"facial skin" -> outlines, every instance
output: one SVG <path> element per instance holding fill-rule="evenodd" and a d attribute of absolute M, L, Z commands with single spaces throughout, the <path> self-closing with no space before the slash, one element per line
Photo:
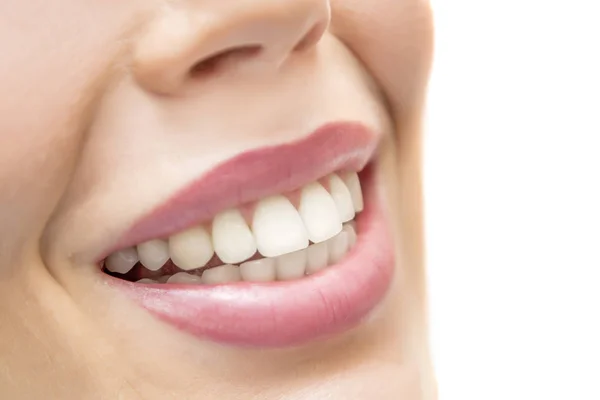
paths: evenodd
<path fill-rule="evenodd" d="M 435 393 L 427 348 L 423 274 L 420 185 L 420 120 L 432 49 L 431 14 L 426 0 L 276 0 L 203 1 L 0 0 L 0 85 L 0 297 L 0 397 L 12 399 L 366 399 L 431 399 Z M 397 253 L 396 280 L 377 318 L 344 335 L 291 350 L 250 350 L 218 345 L 180 335 L 107 292 L 89 271 L 91 257 L 152 207 L 203 171 L 244 150 L 296 140 L 325 122 L 352 114 L 391 127 L 381 149 L 380 163 L 393 219 Z M 258 43 L 263 52 L 237 51 L 214 62 L 213 54 Z"/>

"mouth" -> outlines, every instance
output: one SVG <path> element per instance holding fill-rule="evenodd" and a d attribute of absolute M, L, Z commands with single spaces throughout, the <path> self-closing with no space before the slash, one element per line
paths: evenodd
<path fill-rule="evenodd" d="M 375 155 L 380 136 L 357 123 L 338 123 L 325 126 L 300 141 L 250 151 L 221 164 L 202 176 L 135 224 L 99 262 L 107 282 L 165 323 L 200 338 L 226 344 L 262 347 L 294 346 L 346 331 L 360 324 L 384 298 L 392 278 L 394 261 L 390 236 L 379 193 Z"/>

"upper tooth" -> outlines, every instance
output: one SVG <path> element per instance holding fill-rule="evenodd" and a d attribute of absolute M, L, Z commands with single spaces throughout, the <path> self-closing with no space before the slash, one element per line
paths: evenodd
<path fill-rule="evenodd" d="M 316 182 L 305 186 L 301 192 L 300 206 L 299 211 L 307 231 L 310 240 L 315 243 L 322 242 L 334 236 L 341 231 L 342 226 L 334 200 L 324 187 L 320 184 Z"/>
<path fill-rule="evenodd" d="M 205 270 L 202 275 L 202 283 L 207 284 L 217 284 L 240 281 L 241 280 L 241 276 L 239 268 L 233 265 L 224 265 L 221 266 Z"/>
<path fill-rule="evenodd" d="M 307 249 L 279 256 L 276 260 L 277 280 L 288 280 L 297 279 L 303 276 L 305 273 L 307 261 Z"/>
<path fill-rule="evenodd" d="M 274 257 L 306 248 L 309 243 L 308 235 L 306 229 L 298 212 L 287 198 L 279 195 L 270 197 L 262 200 L 257 203 L 253 219 L 252 230 L 254 233 L 258 250 L 264 257 Z"/>
<path fill-rule="evenodd" d="M 184 272 L 180 272 L 171 276 L 166 282 L 166 283 L 173 284 L 197 284 L 201 283 L 201 277 L 196 275 L 189 274 Z"/>
<path fill-rule="evenodd" d="M 352 220 L 355 216 L 355 212 L 351 193 L 346 185 L 338 175 L 332 174 L 329 179 L 330 193 L 336 205 L 341 221 L 346 222 Z"/>
<path fill-rule="evenodd" d="M 169 242 L 169 250 L 171 258 L 174 264 L 183 270 L 190 270 L 202 267 L 213 257 L 213 248 L 210 236 L 206 230 L 202 227 L 197 227 L 185 231 L 170 237 Z"/>
<path fill-rule="evenodd" d="M 133 267 L 139 260 L 138 258 L 138 254 L 135 248 L 128 248 L 116 252 L 110 255 L 106 260 L 106 267 L 109 271 L 124 274 L 130 271 Z"/>
<path fill-rule="evenodd" d="M 271 258 L 264 258 L 241 264 L 240 269 L 241 276 L 244 281 L 259 282 L 265 282 L 274 281 L 276 278 L 276 270 L 275 259 Z"/>
<path fill-rule="evenodd" d="M 329 260 L 330 265 L 334 264 L 340 261 L 344 257 L 347 252 L 348 248 L 348 232 L 343 231 L 328 242 Z"/>
<path fill-rule="evenodd" d="M 150 240 L 150 241 L 140 244 L 137 247 L 139 258 L 144 267 L 152 271 L 157 271 L 169 260 L 169 254 L 168 243 L 163 240 Z"/>
<path fill-rule="evenodd" d="M 354 206 L 356 212 L 360 212 L 363 210 L 364 206 L 362 193 L 360 181 L 357 173 L 349 173 L 344 176 L 344 181 L 350 192 Z"/>
<path fill-rule="evenodd" d="M 338 261 L 356 241 L 356 232 L 349 227 L 342 230 L 342 224 L 352 220 L 357 212 L 362 211 L 364 207 L 360 181 L 357 173 L 347 173 L 341 177 L 334 173 L 328 177 L 329 192 L 318 182 L 311 183 L 301 190 L 298 211 L 292 204 L 289 199 L 281 195 L 273 196 L 258 201 L 255 208 L 251 231 L 240 210 L 232 209 L 217 214 L 213 220 L 211 234 L 204 227 L 196 227 L 171 236 L 168 241 L 158 239 L 139 244 L 136 248 L 125 249 L 114 253 L 107 257 L 105 264 L 109 271 L 124 274 L 130 271 L 138 261 L 148 270 L 159 271 L 170 258 L 177 267 L 187 271 L 203 267 L 212 259 L 215 253 L 227 265 L 205 271 L 202 281 L 218 282 L 226 277 L 228 281 L 241 279 L 240 268 L 229 265 L 241 263 L 251 258 L 257 251 L 265 257 L 272 258 L 287 255 L 257 274 L 257 266 L 269 262 L 265 261 L 247 263 L 242 270 L 249 280 L 265 280 L 275 273 L 279 279 L 288 279 L 306 273 L 312 273 L 326 266 L 328 257 L 330 263 Z M 327 242 L 327 246 L 315 246 L 306 252 L 299 252 L 308 247 L 310 241 L 316 244 Z M 171 278 L 175 280 L 186 276 L 182 275 Z"/>
<path fill-rule="evenodd" d="M 215 251 L 221 260 L 226 263 L 239 263 L 253 256 L 257 252 L 256 243 L 253 235 L 244 218 L 239 210 L 234 209 L 220 213 L 216 216 L 213 222 L 212 232 Z"/>

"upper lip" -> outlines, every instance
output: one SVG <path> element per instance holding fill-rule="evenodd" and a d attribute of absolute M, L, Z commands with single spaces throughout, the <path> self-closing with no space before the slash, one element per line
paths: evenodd
<path fill-rule="evenodd" d="M 392 281 L 394 269 L 394 253 L 383 210 L 380 206 L 371 169 L 366 168 L 363 174 L 365 208 L 355 221 L 359 235 L 356 245 L 341 261 L 319 272 L 301 279 L 263 283 L 243 282 L 218 285 L 197 285 L 171 284 L 144 285 L 110 277 L 105 280 L 150 313 L 172 326 L 197 337 L 235 345 L 277 347 L 306 343 L 314 339 L 340 333 L 357 325 L 382 301 Z M 360 123 L 331 123 L 296 142 L 253 150 L 239 155 L 219 165 L 201 176 L 137 222 L 121 240 L 118 246 L 130 246 L 149 239 L 164 237 L 212 217 L 221 210 L 257 200 L 266 196 L 292 191 L 334 172 L 348 170 L 361 171 L 375 154 L 380 136 Z"/>
<path fill-rule="evenodd" d="M 245 152 L 225 161 L 203 174 L 135 223 L 108 251 L 104 252 L 104 257 L 113 251 L 135 245 L 151 239 L 163 238 L 211 218 L 220 211 L 254 201 L 268 196 L 292 191 L 336 171 L 360 171 L 373 156 L 378 144 L 378 134 L 360 123 L 354 122 L 337 122 L 322 126 L 314 132 L 295 142 L 260 148 Z"/>

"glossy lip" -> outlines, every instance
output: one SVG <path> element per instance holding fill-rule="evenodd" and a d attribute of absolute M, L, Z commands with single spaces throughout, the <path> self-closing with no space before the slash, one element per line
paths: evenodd
<path fill-rule="evenodd" d="M 148 285 L 132 283 L 104 275 L 108 283 L 160 319 L 181 330 L 203 339 L 232 345 L 262 347 L 278 347 L 299 345 L 326 336 L 342 332 L 357 325 L 383 300 L 392 280 L 394 265 L 393 247 L 373 168 L 369 167 L 361 175 L 365 208 L 357 217 L 358 242 L 343 261 L 318 273 L 295 281 L 264 283 L 252 283 L 242 282 L 212 286 L 167 284 Z M 359 124 L 337 124 L 324 127 L 305 139 L 296 143 L 259 150 L 240 156 L 216 169 L 137 225 L 122 242 L 133 244 L 140 237 L 158 237 L 156 227 L 167 217 L 179 211 L 189 215 L 162 229 L 166 231 L 202 218 L 210 207 L 189 214 L 181 205 L 195 204 L 194 194 L 208 182 L 215 181 L 223 170 L 226 182 L 242 183 L 255 189 L 250 195 L 240 193 L 210 205 L 216 207 L 240 198 L 269 195 L 282 192 L 279 188 L 299 187 L 337 170 L 362 168 L 373 154 L 378 138 Z M 248 162 L 248 169 L 260 172 L 254 177 L 267 177 L 268 184 L 275 182 L 275 188 L 262 184 L 257 188 L 257 180 L 248 181 L 247 169 L 243 164 L 233 169 L 231 163 Z M 272 170 L 269 166 L 273 159 L 278 167 L 288 164 L 287 170 L 300 175 L 286 175 Z M 242 173 L 244 181 L 234 177 L 233 171 Z M 325 154 L 317 150 L 328 144 Z M 230 190 L 221 190 L 231 196 Z M 297 162 L 304 158 L 308 163 Z"/>
<path fill-rule="evenodd" d="M 359 123 L 353 122 L 344 122 L 325 125 L 306 137 L 295 142 L 252 150 L 241 154 L 217 166 L 200 177 L 139 221 L 109 249 L 103 253 L 103 258 L 116 250 L 132 246 L 151 239 L 164 238 L 212 218 L 220 211 L 252 202 L 271 195 L 291 192 L 336 171 L 361 171 L 372 157 L 379 143 L 380 133 L 376 133 Z"/>

